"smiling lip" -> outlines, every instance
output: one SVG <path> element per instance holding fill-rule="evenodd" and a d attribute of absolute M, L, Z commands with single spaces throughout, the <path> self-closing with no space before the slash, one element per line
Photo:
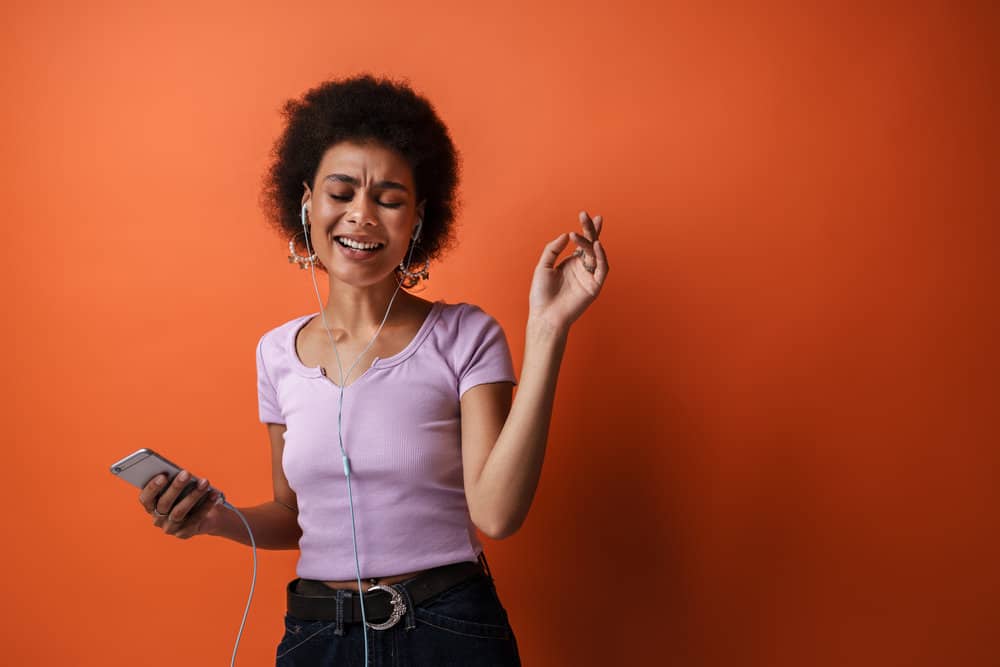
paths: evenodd
<path fill-rule="evenodd" d="M 373 259 L 384 248 L 384 244 L 380 247 L 374 250 L 367 251 L 357 250 L 347 247 L 336 241 L 334 243 L 343 254 L 343 255 L 352 260 L 359 261 L 364 261 Z M 355 241 L 359 239 L 351 239 Z"/>
<path fill-rule="evenodd" d="M 343 234 L 339 235 L 335 235 L 333 238 L 335 239 L 342 238 L 350 240 L 357 242 L 366 243 L 380 243 L 384 246 L 384 242 L 379 241 L 376 239 L 369 237 L 355 235 L 349 234 Z"/>

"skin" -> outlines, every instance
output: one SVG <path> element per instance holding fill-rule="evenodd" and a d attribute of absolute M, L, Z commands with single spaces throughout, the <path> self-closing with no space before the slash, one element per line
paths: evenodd
<path fill-rule="evenodd" d="M 302 203 L 309 205 L 310 245 L 328 271 L 329 298 L 324 310 L 330 329 L 328 334 L 320 317 L 313 318 L 300 332 L 295 349 L 306 366 L 322 366 L 333 383 L 349 385 L 368 368 L 375 356 L 386 358 L 404 349 L 421 326 L 431 303 L 399 289 L 386 323 L 370 349 L 362 354 L 377 330 L 397 284 L 392 270 L 404 259 L 412 231 L 423 213 L 424 201 L 417 202 L 412 171 L 403 157 L 378 144 L 342 142 L 326 150 L 312 184 L 303 183 Z M 461 398 L 462 452 L 465 493 L 473 523 L 487 536 L 500 540 L 514 534 L 525 520 L 538 485 L 546 447 L 557 378 L 570 327 L 599 295 L 610 266 L 599 238 L 604 220 L 579 212 L 582 233 L 563 233 L 545 245 L 535 269 L 530 289 L 523 364 L 516 398 L 510 382 L 482 384 L 468 390 Z M 249 538 L 239 517 L 219 506 L 214 493 L 199 504 L 210 482 L 201 478 L 199 488 L 174 506 L 174 501 L 190 478 L 185 470 L 161 495 L 163 475 L 150 481 L 138 497 L 147 514 L 155 510 L 168 516 L 153 516 L 153 525 L 181 539 L 208 533 L 249 545 Z M 251 525 L 258 547 L 268 549 L 298 548 L 297 500 L 281 468 L 285 425 L 268 423 L 274 500 L 241 510 Z M 386 246 L 365 263 L 345 258 L 334 238 L 345 233 L 384 242 Z M 379 579 L 380 583 L 395 583 L 418 573 L 410 572 Z M 558 258 L 572 241 L 581 254 Z M 332 586 L 357 589 L 356 582 L 326 582 Z M 330 174 L 341 174 L 356 180 L 351 184 Z M 387 187 L 386 182 L 399 183 L 402 188 Z M 330 336 L 336 343 L 336 353 L 330 344 Z"/>

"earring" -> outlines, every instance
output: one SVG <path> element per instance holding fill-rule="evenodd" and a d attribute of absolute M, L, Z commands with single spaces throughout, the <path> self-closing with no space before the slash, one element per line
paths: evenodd
<path fill-rule="evenodd" d="M 309 225 L 306 220 L 306 214 L 309 209 L 308 203 L 304 202 L 301 207 L 300 214 L 303 230 L 292 236 L 289 242 L 289 252 L 288 259 L 289 263 L 298 263 L 301 270 L 305 269 L 307 265 L 314 264 L 322 265 L 319 261 L 315 252 L 308 256 L 304 256 L 298 255 L 295 251 L 294 241 L 299 235 L 303 235 L 306 242 L 306 248 L 309 249 L 309 241 L 308 237 L 309 231 Z"/>
<path fill-rule="evenodd" d="M 318 263 L 318 258 L 315 252 L 308 256 L 298 255 L 295 250 L 295 239 L 302 235 L 307 235 L 305 230 L 294 235 L 289 241 L 289 252 L 288 259 L 289 263 L 298 263 L 300 269 L 305 269 L 307 265 Z"/>
<path fill-rule="evenodd" d="M 424 251 L 425 259 L 423 265 L 418 271 L 410 271 L 409 266 L 401 262 L 397 269 L 402 275 L 401 283 L 403 287 L 409 288 L 414 286 L 419 283 L 422 278 L 424 280 L 429 279 L 429 257 L 419 244 L 414 244 L 413 249 Z"/>

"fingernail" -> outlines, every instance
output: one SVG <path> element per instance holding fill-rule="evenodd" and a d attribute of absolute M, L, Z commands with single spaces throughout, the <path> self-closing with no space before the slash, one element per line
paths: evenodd
<path fill-rule="evenodd" d="M 208 487 L 208 482 L 207 478 L 202 478 L 198 483 L 198 488 L 203 490 L 204 489 Z"/>
<path fill-rule="evenodd" d="M 189 476 L 189 475 L 187 471 L 183 471 L 178 474 L 178 479 L 183 482 L 188 480 Z"/>
<path fill-rule="evenodd" d="M 156 486 L 162 486 L 165 482 L 165 477 L 161 475 L 156 478 L 154 482 Z"/>

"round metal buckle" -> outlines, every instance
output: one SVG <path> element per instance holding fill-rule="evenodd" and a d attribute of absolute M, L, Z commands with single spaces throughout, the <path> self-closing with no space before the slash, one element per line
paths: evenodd
<path fill-rule="evenodd" d="M 390 601 L 393 609 L 389 617 L 386 621 L 377 624 L 366 622 L 368 627 L 377 630 L 384 630 L 392 627 L 398 623 L 406 611 L 406 605 L 401 594 L 393 588 L 383 585 L 372 585 L 365 593 L 369 593 L 376 590 L 382 590 L 388 592 L 391 597 Z"/>

